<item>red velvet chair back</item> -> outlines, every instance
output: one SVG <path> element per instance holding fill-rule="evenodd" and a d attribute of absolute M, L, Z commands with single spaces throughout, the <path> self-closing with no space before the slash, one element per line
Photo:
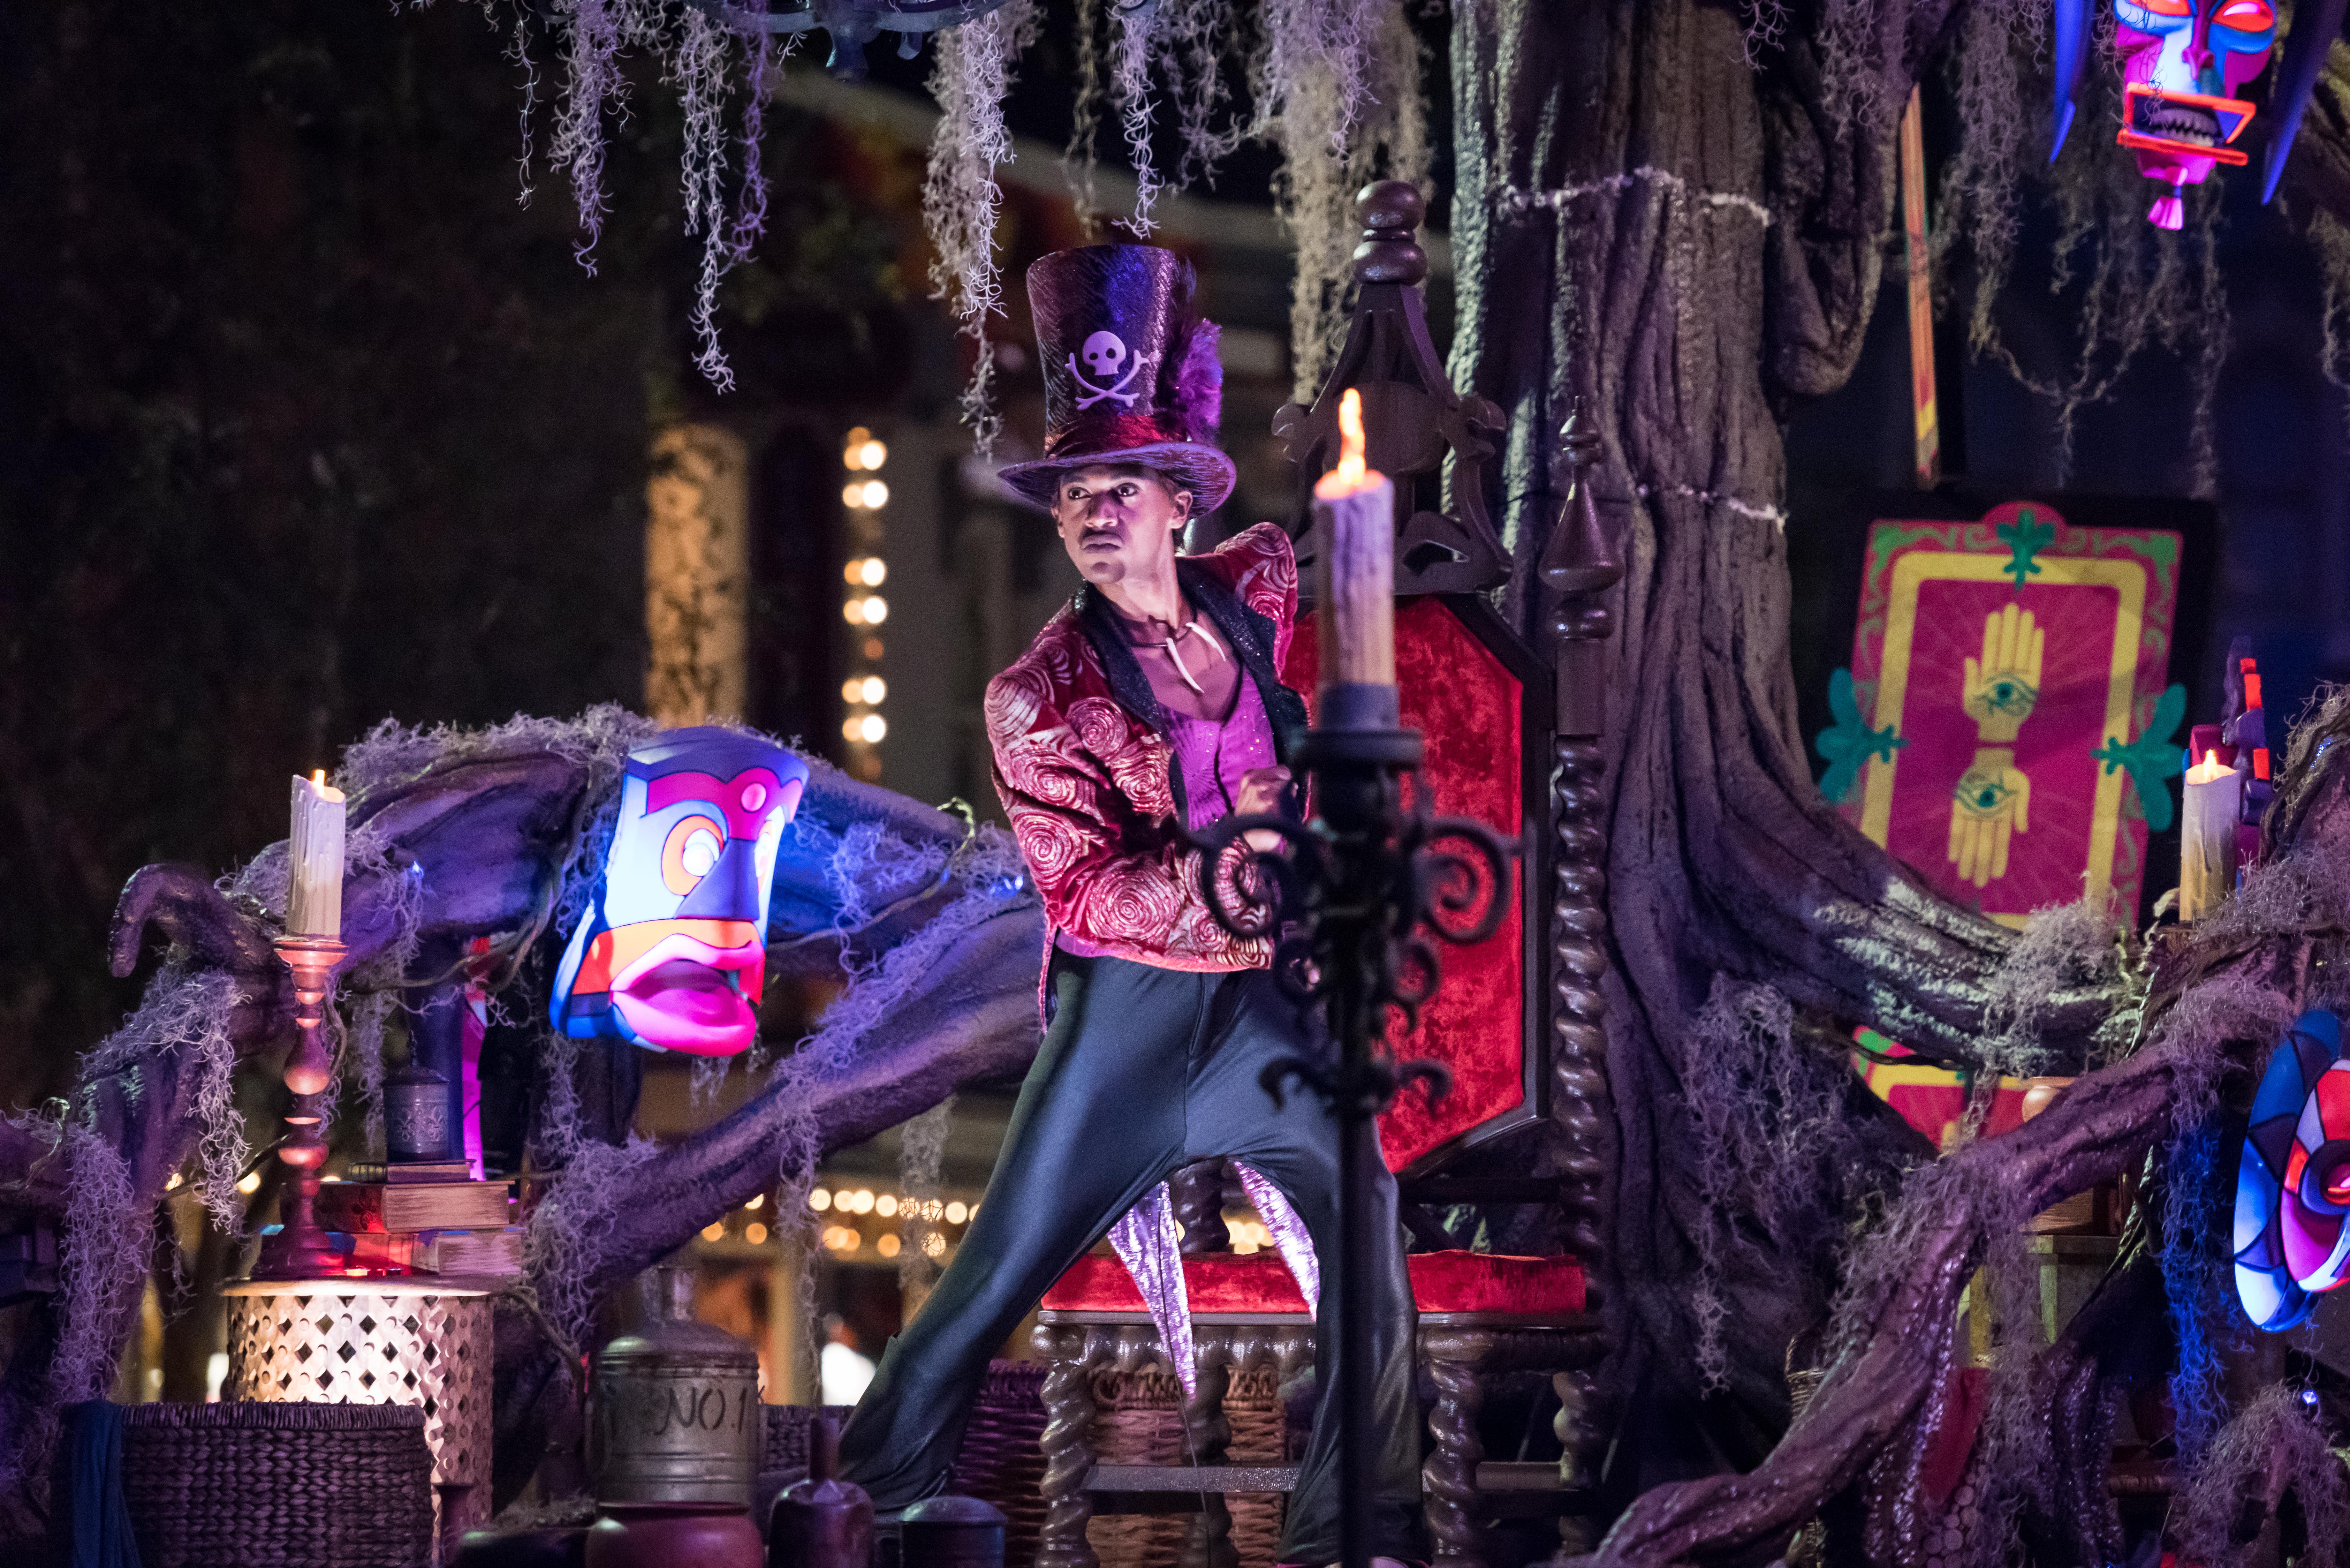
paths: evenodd
<path fill-rule="evenodd" d="M 1471 817 L 1523 842 L 1527 853 L 1513 874 L 1504 922 L 1488 941 L 1467 948 L 1439 944 L 1443 981 L 1412 1035 L 1389 1040 L 1398 1055 L 1440 1061 L 1453 1074 L 1451 1095 L 1432 1108 L 1420 1088 L 1409 1089 L 1379 1120 L 1388 1166 L 1400 1174 L 1426 1175 L 1465 1147 L 1544 1115 L 1544 1013 L 1547 972 L 1541 912 L 1529 897 L 1547 886 L 1550 680 L 1548 672 L 1480 597 L 1445 595 L 1407 599 L 1397 606 L 1396 640 L 1402 723 L 1423 732 L 1427 759 L 1418 779 L 1436 815 Z M 1310 613 L 1299 622 L 1284 673 L 1285 682 L 1315 702 L 1319 650 Z"/>

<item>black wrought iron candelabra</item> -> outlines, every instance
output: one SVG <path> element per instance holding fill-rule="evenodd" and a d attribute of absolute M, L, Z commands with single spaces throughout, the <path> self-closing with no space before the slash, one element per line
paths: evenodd
<path fill-rule="evenodd" d="M 1419 1084 L 1436 1100 L 1450 1089 L 1450 1073 L 1435 1062 L 1399 1060 L 1388 1047 L 1389 1019 L 1400 1015 L 1407 1034 L 1440 981 L 1436 941 L 1464 945 L 1491 936 L 1505 916 L 1515 842 L 1474 820 L 1430 816 L 1428 801 L 1408 784 L 1424 756 L 1420 732 L 1399 727 L 1394 687 L 1337 686 L 1323 692 L 1323 722 L 1305 735 L 1289 762 L 1310 778 L 1316 817 L 1303 824 L 1275 815 L 1231 816 L 1201 833 L 1203 895 L 1217 923 L 1238 937 L 1273 939 L 1274 979 L 1304 1012 L 1320 1011 L 1328 1026 L 1323 1052 L 1273 1063 L 1262 1081 L 1277 1101 L 1299 1085 L 1321 1096 L 1337 1123 L 1340 1158 L 1339 1241 L 1335 1273 L 1341 1549 L 1344 1568 L 1366 1568 L 1374 1510 L 1371 1282 L 1367 1276 L 1375 1184 L 1384 1177 L 1373 1122 L 1405 1087 Z M 1260 847 L 1267 832 L 1282 839 L 1280 848 Z"/>

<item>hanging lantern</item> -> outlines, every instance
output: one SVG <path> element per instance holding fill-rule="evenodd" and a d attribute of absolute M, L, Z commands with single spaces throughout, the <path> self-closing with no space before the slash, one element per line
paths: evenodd
<path fill-rule="evenodd" d="M 999 8 L 1005 0 L 786 0 L 766 8 L 733 5 L 724 0 L 692 0 L 703 13 L 741 33 L 795 34 L 816 28 L 827 32 L 832 44 L 826 68 L 838 79 L 859 80 L 866 75 L 864 47 L 884 30 L 898 33 L 900 57 L 914 58 L 921 34 L 960 25 Z"/>

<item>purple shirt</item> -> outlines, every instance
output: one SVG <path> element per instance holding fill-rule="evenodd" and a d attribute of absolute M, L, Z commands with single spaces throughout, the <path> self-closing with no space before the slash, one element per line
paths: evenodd
<path fill-rule="evenodd" d="M 1254 680 L 1242 673 L 1232 711 L 1222 722 L 1169 712 L 1170 737 L 1187 797 L 1189 828 L 1196 833 L 1231 813 L 1246 773 L 1276 765 L 1270 720 Z"/>
<path fill-rule="evenodd" d="M 1179 769 L 1187 802 L 1188 828 L 1197 833 L 1232 812 L 1244 775 L 1252 770 L 1274 766 L 1277 761 L 1270 719 L 1254 680 L 1242 672 L 1232 712 L 1222 722 L 1193 718 L 1168 710 L 1173 766 Z M 1066 930 L 1056 933 L 1055 944 L 1066 951 L 1087 957 L 1116 956 Z"/>

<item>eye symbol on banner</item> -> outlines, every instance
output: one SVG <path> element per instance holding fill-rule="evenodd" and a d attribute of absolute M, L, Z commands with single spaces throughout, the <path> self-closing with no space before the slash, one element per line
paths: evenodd
<path fill-rule="evenodd" d="M 1067 356 L 1067 369 L 1082 389 L 1076 406 L 1079 412 L 1113 398 L 1130 410 L 1141 394 L 1139 389 L 1128 389 L 1154 357 L 1149 354 L 1132 355 L 1117 334 L 1097 330 L 1087 338 L 1079 353 Z M 1078 368 L 1081 357 L 1086 369 Z M 1087 369 L 1096 379 L 1087 379 Z"/>

